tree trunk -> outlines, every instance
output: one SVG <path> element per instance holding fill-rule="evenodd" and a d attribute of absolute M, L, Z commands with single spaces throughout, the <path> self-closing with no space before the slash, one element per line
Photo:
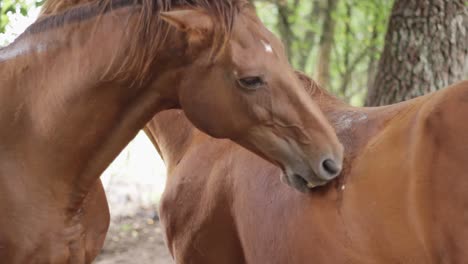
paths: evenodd
<path fill-rule="evenodd" d="M 373 86 L 369 89 L 366 104 L 371 106 L 384 105 L 410 99 L 435 90 L 443 88 L 464 78 L 468 68 L 468 7 L 465 0 L 396 0 L 392 12 L 386 37 L 384 50 L 380 59 L 378 71 Z"/>
<path fill-rule="evenodd" d="M 377 56 L 380 55 L 377 51 L 379 47 L 377 43 L 377 40 L 379 36 L 377 18 L 375 13 L 373 18 L 374 22 L 372 29 L 372 33 L 370 41 L 370 47 L 371 51 L 369 57 L 369 61 L 367 71 L 367 89 L 369 90 L 373 88 L 376 75 L 377 72 L 378 62 Z"/>
<path fill-rule="evenodd" d="M 334 42 L 334 37 L 335 21 L 333 15 L 337 5 L 338 0 L 328 0 L 324 13 L 325 13 L 325 16 L 322 29 L 322 34 L 320 39 L 318 55 L 317 62 L 316 66 L 315 79 L 318 83 L 325 87 L 329 87 L 330 77 L 330 63 L 332 50 Z"/>
<path fill-rule="evenodd" d="M 289 8 L 287 1 L 276 1 L 278 13 L 278 22 L 277 26 L 287 54 L 291 61 L 292 53 L 292 43 L 294 42 L 295 38 L 294 32 L 292 30 L 292 24 L 290 20 L 290 16 L 295 12 Z M 297 8 L 294 5 L 293 8 Z"/>
<path fill-rule="evenodd" d="M 316 43 L 316 35 L 315 31 L 309 28 L 306 32 L 303 39 L 301 41 L 301 48 L 299 56 L 297 65 L 298 69 L 305 72 L 306 67 L 311 55 L 311 51 Z M 311 9 L 305 20 L 311 24 L 315 21 L 320 20 L 321 16 L 321 10 L 320 5 L 322 0 L 314 0 Z"/>

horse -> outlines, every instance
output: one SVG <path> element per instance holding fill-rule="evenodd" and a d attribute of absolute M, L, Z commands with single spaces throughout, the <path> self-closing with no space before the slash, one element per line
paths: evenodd
<path fill-rule="evenodd" d="M 169 170 L 166 188 L 160 203 L 160 217 L 169 250 L 177 263 L 208 264 L 212 263 L 235 264 L 247 263 L 292 264 L 319 263 L 465 263 L 468 258 L 468 230 L 465 226 L 468 222 L 468 124 L 465 120 L 468 112 L 468 80 L 437 92 L 398 104 L 375 108 L 357 108 L 345 104 L 322 89 L 306 76 L 301 75 L 302 81 L 336 131 L 345 148 L 344 166 L 341 175 L 327 185 L 313 189 L 304 194 L 287 187 L 279 181 L 281 170 L 227 140 L 215 139 L 199 131 L 190 124 L 182 112 L 175 110 L 162 112 L 155 116 L 146 128 Z"/>
<path fill-rule="evenodd" d="M 75 1 L 47 0 L 43 15 L 9 46 L 0 50 L 0 76 L 2 84 L 0 91 L 0 203 L 0 258 L 3 263 L 90 263 L 100 250 L 108 227 L 108 209 L 99 176 L 124 147 L 157 112 L 170 108 L 182 109 L 194 125 L 211 136 L 230 139 L 281 167 L 295 186 L 305 190 L 325 183 L 337 176 L 341 169 L 343 149 L 332 128 L 311 98 L 307 96 L 289 63 L 279 40 L 262 25 L 249 2 L 242 0 L 92 0 Z"/>

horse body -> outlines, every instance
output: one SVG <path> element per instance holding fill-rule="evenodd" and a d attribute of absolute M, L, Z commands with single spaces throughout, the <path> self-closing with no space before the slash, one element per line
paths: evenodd
<path fill-rule="evenodd" d="M 171 108 L 181 108 L 200 129 L 214 136 L 229 138 L 283 167 L 290 169 L 292 179 L 303 177 L 312 181 L 322 176 L 321 185 L 339 173 L 343 151 L 333 130 L 315 104 L 301 96 L 304 92 L 289 65 L 279 42 L 259 21 L 245 1 L 182 1 L 84 0 L 85 5 L 73 6 L 59 15 L 43 11 L 51 16 L 42 17 L 10 46 L 0 50 L 0 77 L 2 81 L 0 92 L 0 136 L 0 261 L 7 263 L 90 263 L 100 250 L 108 227 L 108 209 L 99 176 L 124 147 L 157 112 Z M 327 173 L 321 166 L 325 157 L 335 163 L 337 169 Z M 258 59 L 246 64 L 239 63 L 240 59 L 255 53 Z M 269 42 L 276 52 L 266 51 L 260 40 Z M 54 5 L 50 0 L 45 6 L 58 12 L 60 5 Z M 82 3 L 78 1 L 66 1 L 65 6 Z M 295 129 L 282 128 L 292 123 Z M 306 188 L 305 179 L 298 187 Z M 273 110 L 272 104 L 284 106 Z M 306 158 L 309 153 L 315 158 Z"/>
<path fill-rule="evenodd" d="M 468 163 L 467 146 L 468 123 L 461 122 L 468 111 L 468 82 L 463 82 L 447 89 L 397 105 L 375 108 L 354 108 L 347 106 L 320 92 L 312 95 L 335 128 L 345 148 L 345 165 L 341 176 L 326 186 L 316 189 L 305 195 L 288 188 L 279 181 L 280 170 L 232 143 L 211 138 L 190 127 L 181 114 L 170 111 L 158 114 L 147 126 L 148 134 L 156 133 L 153 139 L 169 167 L 170 173 L 161 203 L 160 214 L 170 250 L 177 263 L 418 263 L 463 263 L 468 257 L 466 250 L 468 214 L 464 213 L 468 209 L 466 167 Z M 182 135 L 169 132 L 178 129 L 190 129 Z M 178 145 L 166 144 L 175 141 Z"/>
<path fill-rule="evenodd" d="M 118 142 L 111 146 L 96 147 L 103 139 L 101 130 L 114 128 L 112 116 L 121 111 L 118 101 L 127 95 L 121 94 L 113 98 L 105 95 L 105 90 L 120 88 L 100 86 L 101 94 L 84 90 L 88 83 L 97 82 L 101 72 L 105 70 L 105 64 L 99 65 L 99 60 L 108 61 L 112 53 L 95 50 L 92 43 L 70 47 L 74 42 L 69 39 L 86 39 L 84 31 L 71 29 L 72 33 L 64 35 L 54 31 L 18 41 L 0 52 L 12 56 L 2 63 L 1 71 L 3 75 L 1 102 L 2 141 L 0 151 L 0 210 L 2 216 L 0 220 L 0 259 L 6 263 L 77 263 L 90 262 L 102 247 L 109 221 L 108 208 L 102 186 L 95 176 L 100 174 L 113 157 L 102 157 L 95 163 L 100 167 L 87 170 L 91 159 L 110 148 L 123 148 L 126 142 Z M 97 34 L 95 40 L 108 45 L 117 40 L 119 33 L 107 37 L 103 34 Z M 103 19 L 107 27 L 112 23 L 118 23 L 117 18 Z M 15 52 L 16 46 L 25 47 L 23 51 Z M 94 63 L 93 72 L 87 69 Z M 37 49 L 41 45 L 48 50 Z M 133 136 L 128 133 L 128 141 Z"/>

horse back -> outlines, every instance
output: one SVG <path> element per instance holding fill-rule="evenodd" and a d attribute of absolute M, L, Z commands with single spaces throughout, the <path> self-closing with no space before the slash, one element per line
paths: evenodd
<path fill-rule="evenodd" d="M 414 147 L 416 159 L 412 169 L 414 173 L 423 172 L 425 187 L 425 192 L 427 212 L 427 224 L 433 257 L 439 263 L 463 263 L 468 257 L 466 250 L 468 246 L 468 230 L 466 226 L 468 222 L 468 197 L 467 193 L 468 187 L 468 81 L 464 81 L 440 91 L 434 94 L 421 110 L 421 119 Z"/>

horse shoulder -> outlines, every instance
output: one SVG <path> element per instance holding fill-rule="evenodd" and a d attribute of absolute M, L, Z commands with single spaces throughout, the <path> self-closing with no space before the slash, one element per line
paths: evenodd
<path fill-rule="evenodd" d="M 236 234 L 229 202 L 232 198 L 233 193 L 229 188 L 232 175 L 230 175 L 231 167 L 236 163 L 231 163 L 229 151 L 224 148 L 223 141 L 214 141 L 210 138 L 206 138 L 196 143 L 191 150 L 185 153 L 184 157 L 168 177 L 164 194 L 161 198 L 159 211 L 162 225 L 168 246 L 173 257 L 180 263 L 240 263 L 231 261 L 228 259 L 238 259 L 237 255 L 226 250 L 237 246 L 232 234 Z"/>

